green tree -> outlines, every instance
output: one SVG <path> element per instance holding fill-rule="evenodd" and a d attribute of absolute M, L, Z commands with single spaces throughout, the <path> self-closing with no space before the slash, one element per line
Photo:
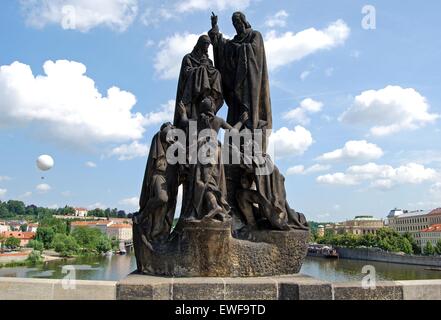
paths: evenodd
<path fill-rule="evenodd" d="M 22 232 L 26 232 L 27 230 L 28 225 L 26 224 L 24 224 L 20 226 L 20 231 Z"/>
<path fill-rule="evenodd" d="M 32 251 L 28 256 L 26 260 L 27 263 L 31 265 L 35 265 L 43 262 L 43 259 L 40 251 Z"/>
<path fill-rule="evenodd" d="M 424 254 L 427 255 L 433 255 L 435 254 L 435 250 L 431 242 L 429 240 L 426 244 L 425 248 L 424 249 Z"/>
<path fill-rule="evenodd" d="M 401 251 L 407 254 L 413 254 L 413 248 L 411 243 L 407 238 L 403 237 L 400 240 L 400 247 Z"/>
<path fill-rule="evenodd" d="M 69 235 L 61 234 L 56 234 L 53 241 L 52 246 L 56 252 L 60 253 L 63 256 L 68 257 L 76 255 L 79 252 L 80 248 L 75 238 Z"/>
<path fill-rule="evenodd" d="M 407 238 L 408 239 L 412 246 L 412 250 L 414 254 L 419 254 L 421 253 L 421 249 L 419 245 L 417 243 L 414 237 L 408 232 L 404 234 L 403 233 L 403 237 Z"/>
<path fill-rule="evenodd" d="M 53 228 L 52 227 L 48 227 L 40 226 L 37 230 L 36 236 L 36 240 L 40 241 L 45 245 L 43 246 L 47 249 L 51 248 L 51 245 L 53 241 L 55 234 L 55 232 Z"/>
<path fill-rule="evenodd" d="M 72 235 L 76 240 L 83 250 L 91 252 L 92 251 L 96 251 L 96 249 L 100 240 L 103 235 L 101 231 L 97 229 L 93 228 L 85 227 L 78 227 L 73 230 Z"/>
<path fill-rule="evenodd" d="M 26 207 L 25 209 L 25 204 L 21 201 L 9 200 L 7 203 L 7 207 L 9 211 L 10 212 L 15 214 L 13 215 L 25 215 Z"/>
<path fill-rule="evenodd" d="M 14 237 L 10 237 L 6 239 L 5 244 L 6 247 L 11 249 L 15 249 L 19 247 L 20 247 L 20 243 L 21 243 L 20 239 Z"/>
<path fill-rule="evenodd" d="M 43 242 L 36 240 L 30 240 L 27 246 L 28 247 L 34 249 L 35 251 L 39 251 L 42 252 L 44 250 L 44 246 Z"/>
<path fill-rule="evenodd" d="M 10 212 L 9 211 L 7 205 L 4 203 L 0 203 L 0 218 L 5 219 L 12 218 L 16 215 L 14 213 Z"/>
<path fill-rule="evenodd" d="M 436 254 L 441 255 L 441 239 L 439 239 L 436 244 L 435 248 Z"/>
<path fill-rule="evenodd" d="M 98 241 L 96 248 L 96 249 L 98 252 L 99 253 L 105 253 L 111 250 L 112 250 L 112 241 L 108 238 L 103 235 Z"/>

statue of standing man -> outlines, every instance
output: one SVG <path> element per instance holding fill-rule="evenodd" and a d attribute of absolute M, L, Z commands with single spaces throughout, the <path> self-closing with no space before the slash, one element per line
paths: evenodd
<path fill-rule="evenodd" d="M 230 125 L 234 125 L 240 120 L 240 116 L 247 111 L 249 115 L 249 119 L 244 126 L 252 130 L 264 127 L 267 129 L 272 129 L 272 116 L 268 72 L 263 37 L 259 32 L 252 29 L 244 14 L 240 12 L 235 12 L 232 17 L 232 21 L 237 33 L 237 35 L 231 40 L 225 39 L 219 30 L 218 23 L 218 17 L 213 13 L 211 18 L 212 22 L 212 28 L 208 33 L 212 43 L 214 52 L 215 65 L 222 75 L 222 82 L 224 98 L 229 108 L 227 121 Z"/>

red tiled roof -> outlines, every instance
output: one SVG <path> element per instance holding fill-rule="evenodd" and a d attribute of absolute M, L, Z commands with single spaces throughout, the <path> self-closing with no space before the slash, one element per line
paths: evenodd
<path fill-rule="evenodd" d="M 5 231 L 7 232 L 3 232 L 2 235 L 7 238 L 11 238 L 12 237 L 17 238 L 21 240 L 30 240 L 35 238 L 36 234 L 35 232 L 27 232 L 9 231 Z"/>
<path fill-rule="evenodd" d="M 110 225 L 109 228 L 131 228 L 133 227 L 129 224 L 112 224 L 114 225 Z"/>
<path fill-rule="evenodd" d="M 437 208 L 437 209 L 432 210 L 428 215 L 441 215 L 441 208 Z"/>
<path fill-rule="evenodd" d="M 78 221 L 72 222 L 71 226 L 85 226 L 102 225 L 106 225 L 110 223 L 109 221 L 105 221 L 99 220 L 101 221 Z"/>
<path fill-rule="evenodd" d="M 428 228 L 421 231 L 422 232 L 441 232 L 441 224 L 436 224 L 434 225 L 433 225 Z"/>

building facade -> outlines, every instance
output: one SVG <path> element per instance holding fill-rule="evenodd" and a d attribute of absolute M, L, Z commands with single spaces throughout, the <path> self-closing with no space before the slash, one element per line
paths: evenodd
<path fill-rule="evenodd" d="M 325 230 L 334 234 L 345 234 L 345 233 L 357 235 L 376 234 L 378 230 L 384 227 L 384 221 L 380 219 L 377 219 L 372 216 L 356 216 L 353 220 L 349 220 L 344 222 L 334 224 L 330 224 L 325 227 Z"/>
<path fill-rule="evenodd" d="M 75 217 L 87 217 L 88 213 L 88 210 L 84 208 L 74 208 L 75 212 Z"/>
<path fill-rule="evenodd" d="M 112 224 L 114 225 L 110 225 L 107 229 L 107 234 L 110 238 L 114 238 L 120 241 L 131 241 L 133 237 L 132 225 L 128 224 Z"/>
<path fill-rule="evenodd" d="M 434 246 L 436 246 L 437 242 L 441 239 L 441 224 L 435 224 L 426 229 L 420 231 L 418 238 L 420 242 L 420 245 L 423 249 L 427 244 L 429 241 Z"/>
<path fill-rule="evenodd" d="M 390 212 L 388 216 L 388 226 L 392 229 L 396 231 L 400 234 L 408 233 L 412 235 L 420 247 L 424 247 L 428 240 L 427 233 L 423 230 L 429 230 L 433 226 L 441 223 L 441 208 L 429 211 L 426 210 L 410 211 L 395 209 Z M 441 233 L 436 233 L 435 231 L 434 235 L 439 234 L 441 238 Z"/>
<path fill-rule="evenodd" d="M 16 238 L 20 240 L 20 247 L 25 247 L 28 245 L 29 241 L 35 239 L 36 235 L 36 233 L 32 232 L 27 232 L 11 231 L 7 231 L 2 233 L 2 236 L 7 239 L 8 238 Z"/>

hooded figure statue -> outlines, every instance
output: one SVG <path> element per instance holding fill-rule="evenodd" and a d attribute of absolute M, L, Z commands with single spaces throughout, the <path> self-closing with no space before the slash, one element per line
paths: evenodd
<path fill-rule="evenodd" d="M 213 63 L 208 56 L 208 49 L 211 44 L 210 38 L 206 35 L 201 35 L 192 52 L 184 56 L 180 72 L 177 92 L 175 113 L 174 120 L 174 125 L 179 128 L 184 129 L 181 119 L 182 115 L 178 106 L 181 102 L 185 106 L 187 115 L 189 120 L 197 120 L 197 105 L 205 98 L 209 96 L 214 100 L 216 107 L 216 112 L 220 109 L 223 103 L 221 77 L 219 71 L 215 69 Z"/>

